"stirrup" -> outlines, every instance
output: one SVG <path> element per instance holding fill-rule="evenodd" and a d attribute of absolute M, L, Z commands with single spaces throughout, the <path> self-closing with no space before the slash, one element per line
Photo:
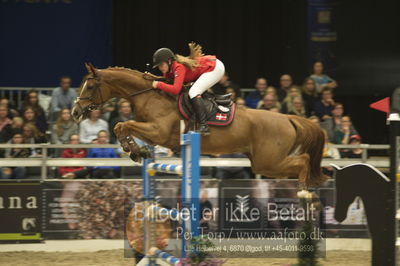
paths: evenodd
<path fill-rule="evenodd" d="M 230 100 L 230 99 L 232 95 L 232 93 L 228 93 L 228 94 L 221 95 L 215 94 L 215 99 L 218 100 Z"/>
<path fill-rule="evenodd" d="M 209 127 L 206 123 L 204 124 L 200 124 L 198 131 L 200 134 L 205 136 L 210 135 L 210 132 Z"/>

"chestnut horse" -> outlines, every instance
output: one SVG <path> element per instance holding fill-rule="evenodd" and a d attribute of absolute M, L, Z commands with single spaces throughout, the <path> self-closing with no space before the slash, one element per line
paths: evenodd
<path fill-rule="evenodd" d="M 251 162 L 252 171 L 256 174 L 277 178 L 298 177 L 300 188 L 305 189 L 310 186 L 317 186 L 323 183 L 326 179 L 321 170 L 320 166 L 324 144 L 324 134 L 318 126 L 306 119 L 301 117 L 276 113 L 264 110 L 249 109 L 244 107 L 238 107 L 233 122 L 228 126 L 223 127 L 211 126 L 211 135 L 202 137 L 201 154 L 215 154 L 242 153 L 247 155 Z M 136 120 L 131 120 L 119 123 L 115 126 L 114 131 L 125 151 L 131 153 L 137 162 L 139 160 L 141 151 L 137 144 L 133 142 L 132 135 L 152 145 L 160 145 L 178 152 L 180 145 L 180 122 L 182 118 L 177 107 L 177 98 L 160 90 L 152 89 L 152 82 L 156 77 L 154 75 L 120 67 L 112 67 L 105 69 L 97 69 L 90 64 L 86 64 L 89 73 L 80 87 L 79 96 L 71 114 L 78 122 L 91 110 L 95 109 L 111 98 L 115 97 L 124 98 L 132 104 Z"/>

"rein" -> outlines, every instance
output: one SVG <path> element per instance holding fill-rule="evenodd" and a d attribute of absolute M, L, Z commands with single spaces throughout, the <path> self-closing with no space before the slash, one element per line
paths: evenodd
<path fill-rule="evenodd" d="M 100 84 L 98 83 L 89 97 L 77 97 L 77 99 L 75 103 L 83 110 L 92 111 L 96 109 L 104 103 L 103 98 L 101 93 Z M 80 105 L 79 100 L 84 100 L 93 101 L 97 92 L 99 93 L 100 98 L 101 102 L 100 104 L 96 104 L 92 103 L 85 108 L 84 108 Z M 165 81 L 165 78 L 156 78 L 152 76 L 145 72 L 142 76 L 144 80 L 153 81 Z M 149 91 L 154 90 L 154 88 L 150 87 L 152 88 L 147 88 L 133 93 L 128 95 L 129 97 L 133 97 L 138 95 Z M 97 80 L 95 81 L 100 81 L 100 77 L 88 77 L 87 80 L 92 79 Z"/>
<path fill-rule="evenodd" d="M 157 78 L 153 77 L 146 72 L 142 74 L 143 79 L 150 81 L 165 81 L 165 78 Z M 147 88 L 133 93 L 128 95 L 129 97 L 133 97 L 137 95 L 141 94 L 154 89 L 154 88 L 150 87 L 152 88 Z"/>

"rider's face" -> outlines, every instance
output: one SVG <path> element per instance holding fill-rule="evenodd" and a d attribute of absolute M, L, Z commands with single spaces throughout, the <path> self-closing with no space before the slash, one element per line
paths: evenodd
<path fill-rule="evenodd" d="M 164 74 L 168 72 L 169 68 L 169 67 L 168 63 L 164 62 L 162 62 L 158 67 L 160 71 Z"/>

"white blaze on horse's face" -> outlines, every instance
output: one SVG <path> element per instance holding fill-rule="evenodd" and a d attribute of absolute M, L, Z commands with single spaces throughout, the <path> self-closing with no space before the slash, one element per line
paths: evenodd
<path fill-rule="evenodd" d="M 80 123 L 82 121 L 83 117 L 83 110 L 80 104 L 79 103 L 80 100 L 79 99 L 84 92 L 86 88 L 87 82 L 87 80 L 86 79 L 83 85 L 81 91 L 80 89 L 80 94 L 75 101 L 75 104 L 71 111 L 71 113 L 74 119 L 77 123 Z"/>
<path fill-rule="evenodd" d="M 78 98 L 77 101 L 81 100 L 79 98 L 82 98 L 82 94 L 83 96 L 86 90 L 87 82 L 88 82 L 86 79 L 85 81 L 80 92 L 80 94 Z"/>
<path fill-rule="evenodd" d="M 87 80 L 85 80 L 84 85 L 83 83 L 82 89 L 80 93 L 81 96 L 82 94 L 85 90 L 87 84 Z"/>

